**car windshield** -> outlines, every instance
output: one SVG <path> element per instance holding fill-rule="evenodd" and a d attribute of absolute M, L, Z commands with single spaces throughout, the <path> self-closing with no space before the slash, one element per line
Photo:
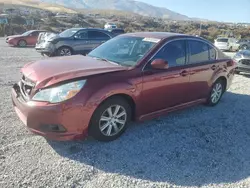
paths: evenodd
<path fill-rule="evenodd" d="M 33 32 L 34 31 L 28 31 L 24 33 L 23 32 L 22 36 L 27 36 Z"/>
<path fill-rule="evenodd" d="M 88 56 L 103 59 L 119 64 L 119 65 L 131 67 L 136 65 L 145 55 L 148 52 L 161 40 L 159 39 L 150 38 L 134 37 L 123 36 L 121 37 L 116 37 L 110 40 L 98 47 L 88 54 Z"/>
<path fill-rule="evenodd" d="M 228 42 L 228 39 L 226 38 L 219 38 L 218 37 L 217 42 Z"/>
<path fill-rule="evenodd" d="M 79 31 L 79 29 L 70 29 L 66 30 L 59 34 L 60 37 L 64 38 L 68 37 L 72 37 L 75 33 Z"/>

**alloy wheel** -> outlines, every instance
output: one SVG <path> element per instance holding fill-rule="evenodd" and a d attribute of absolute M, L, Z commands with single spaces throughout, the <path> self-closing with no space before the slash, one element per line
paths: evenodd
<path fill-rule="evenodd" d="M 117 135 L 123 128 L 125 126 L 127 119 L 127 113 L 124 107 L 123 107 L 119 105 L 113 105 L 108 108 L 103 112 L 99 121 L 99 128 L 102 134 L 109 137 Z"/>
<path fill-rule="evenodd" d="M 60 51 L 60 56 L 71 56 L 72 54 L 71 55 L 71 50 L 68 48 L 62 48 Z"/>
<path fill-rule="evenodd" d="M 215 84 L 212 90 L 211 97 L 211 102 L 214 104 L 216 104 L 220 99 L 222 95 L 223 91 L 223 87 L 221 83 L 219 82 Z"/>
<path fill-rule="evenodd" d="M 20 40 L 22 41 L 18 41 L 20 42 L 18 43 L 20 47 L 25 47 L 26 46 L 26 42 L 24 40 Z"/>

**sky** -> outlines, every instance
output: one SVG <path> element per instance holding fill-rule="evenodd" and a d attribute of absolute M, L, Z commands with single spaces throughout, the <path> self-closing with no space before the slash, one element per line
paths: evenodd
<path fill-rule="evenodd" d="M 168 9 L 190 17 L 195 17 L 204 19 L 208 19 L 213 21 L 236 22 L 245 22 L 250 23 L 250 0 L 138 0 L 155 6 L 162 7 L 164 7 Z"/>

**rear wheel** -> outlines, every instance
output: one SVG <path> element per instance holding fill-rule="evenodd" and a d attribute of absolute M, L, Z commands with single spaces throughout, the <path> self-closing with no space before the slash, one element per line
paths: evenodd
<path fill-rule="evenodd" d="M 27 42 L 25 40 L 21 40 L 18 42 L 18 46 L 21 47 L 26 47 L 27 46 Z"/>
<path fill-rule="evenodd" d="M 213 85 L 209 96 L 207 100 L 207 105 L 212 106 L 214 106 L 218 104 L 225 90 L 226 85 L 225 84 L 223 81 L 223 80 L 220 79 L 216 81 Z"/>
<path fill-rule="evenodd" d="M 247 45 L 243 45 L 239 48 L 242 50 L 247 50 L 248 48 L 248 46 Z"/>
<path fill-rule="evenodd" d="M 90 123 L 89 128 L 89 132 L 91 136 L 100 141 L 112 141 L 116 139 L 122 135 L 126 129 L 127 128 L 127 124 L 130 122 L 131 118 L 131 108 L 128 102 L 122 98 L 120 97 L 117 97 L 109 99 L 99 106 L 96 111 L 95 111 Z"/>
<path fill-rule="evenodd" d="M 62 47 L 58 49 L 57 54 L 59 56 L 71 56 L 72 54 L 72 50 L 68 47 Z"/>
<path fill-rule="evenodd" d="M 229 52 L 232 52 L 233 51 L 232 46 L 229 48 Z"/>

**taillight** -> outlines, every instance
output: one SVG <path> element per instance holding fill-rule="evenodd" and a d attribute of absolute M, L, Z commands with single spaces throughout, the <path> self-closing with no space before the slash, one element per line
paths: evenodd
<path fill-rule="evenodd" d="M 235 66 L 236 66 L 236 61 L 234 61 L 233 59 L 229 61 L 228 60 L 227 65 L 228 67 Z"/>

